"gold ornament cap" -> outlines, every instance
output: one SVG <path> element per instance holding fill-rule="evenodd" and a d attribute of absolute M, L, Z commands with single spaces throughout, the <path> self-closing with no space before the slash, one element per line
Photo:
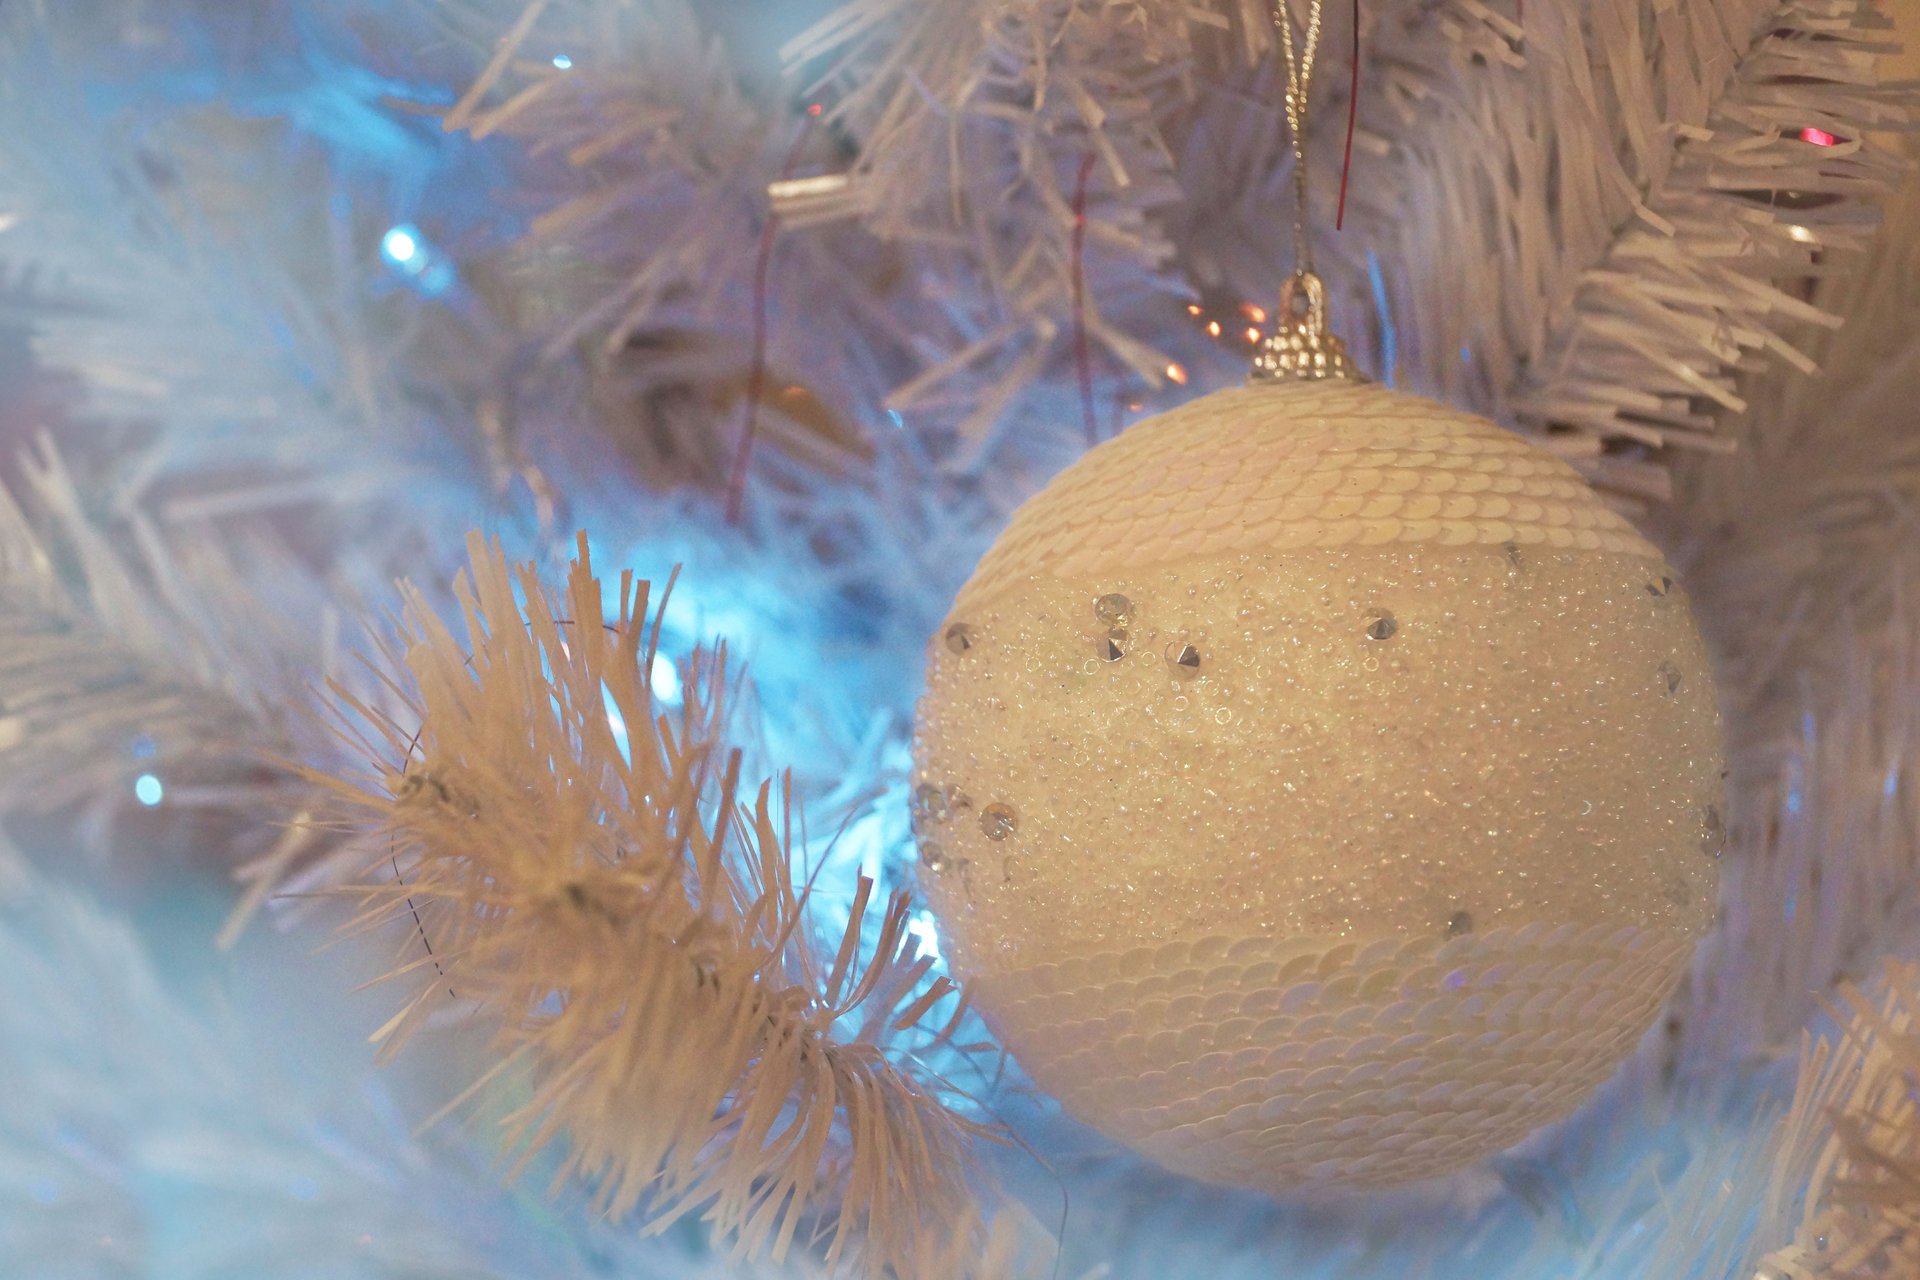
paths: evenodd
<path fill-rule="evenodd" d="M 1316 274 L 1306 270 L 1290 276 L 1282 285 L 1274 332 L 1264 339 L 1254 356 L 1248 384 L 1295 381 L 1344 380 L 1361 383 L 1369 381 L 1348 356 L 1343 340 L 1327 330 L 1325 285 Z"/>

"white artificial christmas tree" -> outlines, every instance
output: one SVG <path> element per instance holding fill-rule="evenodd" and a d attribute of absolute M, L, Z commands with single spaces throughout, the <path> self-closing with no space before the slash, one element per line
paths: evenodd
<path fill-rule="evenodd" d="M 409 0 L 402 4 L 118 0 L 0 7 L 0 932 L 1 969 L 0 1246 L 22 1274 L 765 1275 L 1617 1277 L 1898 1276 L 1913 1266 L 1914 1111 L 1900 1090 L 1916 990 L 1913 538 L 1919 227 L 1900 135 L 1916 95 L 1891 58 L 1898 7 L 1855 0 L 1378 0 L 1328 7 L 1304 152 L 1316 179 L 1306 220 L 1336 323 L 1377 379 L 1517 432 L 1584 475 L 1688 585 L 1728 731 L 1724 854 L 1711 928 L 1655 1029 L 1586 1107 L 1521 1144 L 1416 1190 L 1309 1199 L 1224 1193 L 1161 1171 L 1063 1116 L 947 987 L 947 938 L 917 884 L 910 732 L 926 640 L 1011 512 L 1096 442 L 1242 377 L 1293 261 L 1289 139 L 1273 9 L 1262 0 Z M 384 1069 L 301 1022 L 340 999 L 355 1030 L 408 1043 Z M 665 608 L 623 611 L 617 574 L 663 584 L 682 565 Z M 257 1078 L 251 1063 L 323 1050 L 330 1068 Z"/>

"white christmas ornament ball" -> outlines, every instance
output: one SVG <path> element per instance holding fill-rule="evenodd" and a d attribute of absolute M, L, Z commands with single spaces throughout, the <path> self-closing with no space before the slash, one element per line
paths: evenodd
<path fill-rule="evenodd" d="M 1487 422 L 1375 386 L 1319 381 L 1224 390 L 1139 425 L 1092 451 L 1015 514 L 936 634 L 916 731 L 914 809 L 926 883 L 958 974 L 1027 1072 L 1078 1117 L 1173 1169 L 1209 1181 L 1263 1189 L 1388 1184 L 1439 1174 L 1497 1151 L 1571 1110 L 1626 1057 L 1676 983 L 1714 909 L 1723 752 L 1708 661 L 1670 567 L 1565 464 Z"/>

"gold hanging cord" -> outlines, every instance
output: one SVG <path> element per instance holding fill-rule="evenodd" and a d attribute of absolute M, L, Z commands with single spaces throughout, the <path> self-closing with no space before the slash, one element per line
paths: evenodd
<path fill-rule="evenodd" d="M 1305 128 L 1308 98 L 1322 30 L 1323 0 L 1310 0 L 1303 49 L 1297 53 L 1294 28 L 1288 0 L 1274 0 L 1274 20 L 1279 30 L 1287 80 L 1284 103 L 1293 154 L 1294 219 L 1293 226 L 1296 274 L 1313 273 L 1312 247 L 1307 233 L 1308 177 L 1305 155 Z"/>
<path fill-rule="evenodd" d="M 1263 340 L 1254 357 L 1249 382 L 1339 379 L 1366 381 L 1346 355 L 1344 343 L 1326 329 L 1324 285 L 1315 272 L 1308 226 L 1308 169 L 1305 151 L 1309 94 L 1320 42 L 1324 0 L 1309 0 L 1304 37 L 1297 40 L 1288 0 L 1272 0 L 1286 71 L 1285 107 L 1293 155 L 1294 220 L 1293 225 L 1295 271 L 1282 285 L 1274 332 Z"/>

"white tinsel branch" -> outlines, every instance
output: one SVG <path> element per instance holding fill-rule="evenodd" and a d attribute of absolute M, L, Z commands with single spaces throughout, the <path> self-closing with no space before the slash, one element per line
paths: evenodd
<path fill-rule="evenodd" d="M 290 668 L 303 648 L 324 662 L 325 634 L 316 647 L 286 646 L 289 630 L 241 606 L 248 595 L 235 564 L 205 540 L 164 537 L 137 511 L 119 538 L 90 517 L 62 454 L 45 437 L 23 461 L 23 489 L 39 519 L 35 520 L 0 487 L 0 816 L 77 809 L 84 843 L 102 848 L 113 818 L 136 807 L 135 775 L 151 775 L 146 803 L 157 804 L 164 787 L 172 807 L 221 811 L 239 818 L 241 847 L 257 842 L 257 827 L 299 807 L 310 788 L 268 760 L 289 750 L 292 738 L 279 701 L 300 682 Z"/>
<path fill-rule="evenodd" d="M 1798 1172 L 1809 1178 L 1801 1219 L 1790 1243 L 1767 1256 L 1755 1280 L 1841 1280 L 1845 1278 L 1910 1276 L 1920 1272 L 1920 1110 L 1915 1083 L 1920 1077 L 1920 965 L 1889 963 L 1873 995 L 1850 986 L 1843 989 L 1847 1020 L 1839 1040 L 1809 1041 L 1802 1055 L 1800 1087 L 1781 1132 Z M 1776 1221 L 1791 1198 L 1778 1185 L 1770 1208 Z"/>
<path fill-rule="evenodd" d="M 1471 399 L 1498 418 L 1540 432 L 1607 486 L 1646 498 L 1668 496 L 1663 447 L 1715 448 L 1714 422 L 1745 407 L 1734 377 L 1761 355 L 1812 368 L 1788 338 L 1803 322 L 1838 323 L 1800 299 L 1800 282 L 1856 265 L 1874 227 L 1874 203 L 1896 180 L 1900 163 L 1866 135 L 1904 120 L 1899 98 L 1875 87 L 1881 20 L 1857 0 L 1712 0 L 1678 7 L 1650 3 L 1530 6 L 1523 21 L 1476 5 L 1443 19 L 1453 39 L 1436 47 L 1430 29 L 1385 20 L 1377 44 L 1389 64 L 1431 67 L 1417 95 L 1400 94 L 1388 163 L 1362 172 L 1358 197 L 1431 214 L 1375 224 L 1367 247 L 1402 267 L 1392 304 L 1400 322 L 1400 350 L 1419 383 Z"/>
<path fill-rule="evenodd" d="M 1814 333 L 1806 343 L 1826 368 L 1813 379 L 1784 368 L 1744 386 L 1753 410 L 1727 423 L 1740 452 L 1702 459 L 1680 472 L 1682 496 L 1665 535 L 1685 573 L 1716 655 L 1732 741 L 1729 840 L 1722 926 L 1707 947 L 1690 1019 L 1704 1063 L 1785 1049 L 1836 981 L 1869 982 L 1882 956 L 1918 943 L 1915 840 L 1920 811 L 1909 754 L 1920 733 L 1913 691 L 1920 682 L 1915 610 L 1920 574 L 1911 527 L 1919 490 L 1911 385 L 1920 364 L 1920 188 L 1911 183 L 1887 208 L 1887 230 L 1857 276 L 1827 280 L 1814 303 L 1848 319 L 1839 333 Z"/>
<path fill-rule="evenodd" d="M 1709 0 L 1695 4 L 1465 5 L 1447 2 L 1366 6 L 1355 159 L 1344 232 L 1332 231 L 1346 84 L 1330 76 L 1308 146 L 1316 180 L 1313 222 L 1338 326 L 1367 350 L 1375 372 L 1536 433 L 1628 503 L 1668 497 L 1671 448 L 1724 449 L 1713 425 L 1742 405 L 1736 378 L 1768 360 L 1808 367 L 1793 335 L 1809 320 L 1833 323 L 1802 300 L 1807 281 L 1855 268 L 1900 164 L 1871 132 L 1900 126 L 1912 90 L 1876 84 L 1884 21 L 1855 0 Z M 1282 123 L 1244 110 L 1234 126 L 1218 111 L 1196 116 L 1179 178 L 1188 194 L 1180 251 L 1195 279 L 1257 298 L 1275 276 L 1276 235 L 1288 220 Z M 1270 99 L 1271 78 L 1247 88 Z M 1245 174 L 1271 175 L 1252 191 Z"/>
<path fill-rule="evenodd" d="M 893 1059 L 950 1037 L 958 1010 L 922 1029 L 954 992 L 907 943 L 908 901 L 897 893 L 875 919 L 863 878 L 835 953 L 821 953 L 806 920 L 811 887 L 797 882 L 789 802 L 766 785 L 741 804 L 739 753 L 725 748 L 725 652 L 698 652 L 683 665 L 684 702 L 670 715 L 651 691 L 661 627 L 647 585 L 626 573 L 612 602 L 605 602 L 583 539 L 563 592 L 550 595 L 530 566 L 517 569 L 474 536 L 470 572 L 457 586 L 467 637 L 457 640 L 418 593 L 408 593 L 399 666 L 386 679 L 406 705 L 407 724 L 339 688 L 348 735 L 360 737 L 370 772 L 326 781 L 363 815 L 364 868 L 340 890 L 362 900 L 359 928 L 398 924 L 402 947 L 391 974 L 415 994 L 376 1038 L 391 1051 L 450 1007 L 476 1005 L 496 1026 L 497 1064 L 472 1086 L 477 1095 L 525 1070 L 533 1093 L 505 1117 L 506 1144 L 525 1158 L 565 1136 L 561 1173 L 585 1179 L 614 1218 L 644 1207 L 652 1231 L 698 1210 L 740 1255 L 781 1258 L 828 1214 L 828 1261 L 857 1258 L 871 1274 L 957 1274 L 982 1242 L 979 1214 L 966 1186 L 966 1141 L 981 1130 L 942 1104 L 934 1085 Z"/>
<path fill-rule="evenodd" d="M 206 944 L 193 924 L 163 923 L 164 949 L 85 891 L 28 870 L 0 841 L 0 1070 L 8 1095 L 0 1116 L 0 1252 L 11 1275 L 39 1280 L 94 1280 L 107 1275 L 230 1276 L 326 1275 L 331 1280 L 523 1280 L 531 1276 L 672 1276 L 686 1280 L 824 1280 L 824 1271 L 802 1263 L 743 1272 L 688 1238 L 644 1241 L 583 1220 L 557 1231 L 552 1205 L 502 1188 L 485 1155 L 461 1134 L 411 1135 L 406 1116 L 380 1081 L 353 1080 L 364 1051 L 340 1025 L 336 999 L 311 990 L 350 962 L 335 948 L 318 976 L 304 955 L 311 940 L 257 935 L 246 943 L 219 1013 L 200 1007 L 205 970 L 188 943 Z M 298 1037 L 284 1038 L 274 1009 L 253 1003 L 263 990 L 308 989 L 297 1014 Z"/>
<path fill-rule="evenodd" d="M 952 412 L 963 444 L 953 462 L 977 464 L 1039 383 L 1161 386 L 1189 377 L 1165 349 L 1165 335 L 1144 330 L 1134 318 L 1142 308 L 1175 315 L 1168 303 L 1187 292 L 1176 274 L 1167 223 L 1181 196 L 1169 126 L 1205 71 L 1270 44 L 1270 29 L 1259 5 L 1241 4 L 1238 23 L 1203 4 L 980 1 L 932 6 L 891 0 L 855 0 L 788 44 L 786 57 L 813 76 L 859 147 L 841 212 L 857 214 L 876 236 L 963 288 L 970 303 L 934 352 L 910 379 L 887 390 L 890 407 Z M 1083 386 L 1048 408 L 1059 429 L 1105 435 L 1110 397 Z"/>
<path fill-rule="evenodd" d="M 1406 4 L 1369 10 L 1361 76 L 1362 129 L 1348 230 L 1331 235 L 1344 67 L 1322 76 L 1315 138 L 1316 235 L 1356 331 L 1381 293 L 1397 319 L 1400 374 L 1536 431 L 1624 494 L 1666 496 L 1663 447 L 1707 443 L 1716 415 L 1741 407 L 1730 377 L 1758 352 L 1808 367 L 1784 328 L 1821 315 L 1793 296 L 1796 282 L 1835 269 L 1834 249 L 1861 248 L 1897 165 L 1864 136 L 1904 118 L 1894 99 L 1874 86 L 1879 22 L 1860 0 L 1713 0 L 1680 10 L 1658 5 L 1538 6 L 1523 22 L 1483 6 Z M 821 66 L 862 149 L 846 188 L 848 205 L 885 239 L 927 248 L 959 238 L 982 265 L 998 319 L 892 394 L 901 406 L 962 374 L 985 420 L 1013 405 L 1022 384 L 1074 375 L 1062 337 L 1080 318 L 1101 350 L 1148 385 L 1164 376 L 1170 310 L 1143 305 L 1144 289 L 1223 288 L 1245 298 L 1279 274 L 1289 216 L 1272 76 L 1196 84 L 1196 68 L 1220 75 L 1256 40 L 1243 6 L 1046 5 L 1024 0 L 933 7 L 857 0 L 789 47 L 793 59 Z M 1073 162 L 1084 152 L 1100 159 L 1091 203 L 1076 209 Z M 1075 281 L 1069 248 L 1078 214 L 1086 217 L 1089 280 Z M 996 364 L 988 357 L 1006 343 L 1024 352 L 1023 364 Z M 1325 47 L 1339 48 L 1346 34 L 1334 21 Z M 1385 288 L 1369 287 L 1369 255 Z"/>
<path fill-rule="evenodd" d="M 203 73 L 170 65 L 193 40 L 151 36 L 165 56 L 150 67 L 120 47 L 138 45 L 151 5 L 8 7 L 0 15 L 0 273 L 31 309 L 30 346 L 41 370 L 69 380 L 65 448 L 99 469 L 98 497 L 116 516 L 162 492 L 169 516 L 193 517 L 404 500 L 417 519 L 464 487 L 501 492 L 516 474 L 549 500 L 508 429 L 513 338 L 459 277 L 446 252 L 414 227 L 414 269 L 435 258 L 430 291 L 382 257 L 407 197 L 376 166 L 399 157 L 423 172 L 435 165 L 426 127 L 392 119 L 384 84 L 365 70 L 305 49 L 336 81 L 322 99 L 248 112 L 209 102 Z M 263 20 L 261 38 L 288 35 Z"/>

